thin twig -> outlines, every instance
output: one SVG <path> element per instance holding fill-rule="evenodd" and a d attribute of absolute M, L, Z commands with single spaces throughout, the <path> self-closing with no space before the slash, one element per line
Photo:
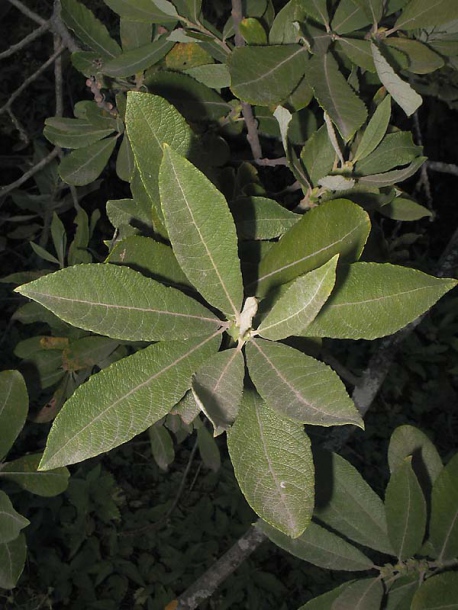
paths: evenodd
<path fill-rule="evenodd" d="M 8 0 L 9 2 L 25 15 L 40 25 L 46 24 L 46 20 L 36 13 L 31 10 L 19 0 Z"/>
<path fill-rule="evenodd" d="M 256 162 L 263 157 L 257 126 L 258 125 L 253 113 L 251 105 L 242 101 L 241 104 L 242 112 L 247 130 L 247 140 L 251 149 L 254 161 Z M 232 16 L 235 34 L 235 46 L 240 47 L 244 46 L 245 42 L 240 32 L 240 27 L 239 27 L 243 17 L 242 10 L 242 4 L 241 0 L 232 0 Z"/>
<path fill-rule="evenodd" d="M 254 161 L 253 161 L 256 165 L 263 166 L 271 167 L 280 166 L 288 166 L 288 163 L 286 157 L 282 157 L 274 159 L 266 158 L 254 159 Z"/>
<path fill-rule="evenodd" d="M 12 93 L 8 100 L 0 109 L 0 115 L 5 112 L 9 110 L 12 104 L 30 84 L 38 78 L 57 58 L 64 51 L 65 47 L 64 45 L 60 45 L 56 52 L 50 57 L 49 57 L 47 61 L 23 82 L 21 86 Z"/>
<path fill-rule="evenodd" d="M 420 173 L 420 178 L 415 187 L 415 191 L 419 192 L 423 189 L 425 196 L 428 209 L 433 210 L 433 200 L 427 165 L 424 163 L 421 168 Z M 419 118 L 419 114 L 418 111 L 413 114 L 413 124 L 417 142 L 418 145 L 423 147 L 423 140 Z M 433 217 L 430 218 L 433 220 Z"/>
<path fill-rule="evenodd" d="M 0 60 L 5 59 L 9 57 L 15 53 L 21 50 L 31 43 L 36 39 L 45 33 L 50 29 L 50 22 L 46 20 L 46 22 L 26 36 L 19 42 L 11 46 L 6 50 L 0 54 Z"/>
<path fill-rule="evenodd" d="M 60 54 L 55 61 L 54 68 L 55 90 L 55 117 L 63 117 L 63 83 L 62 62 L 62 58 Z M 62 44 L 61 39 L 58 35 L 54 34 L 54 50 L 56 53 Z"/>
<path fill-rule="evenodd" d="M 6 194 L 19 187 L 23 184 L 30 178 L 45 167 L 47 165 L 56 157 L 57 157 L 60 151 L 60 147 L 55 147 L 50 153 L 28 171 L 22 175 L 19 179 L 12 183 L 0 188 L 0 198 L 4 197 Z"/>
<path fill-rule="evenodd" d="M 426 163 L 427 169 L 437 172 L 449 174 L 456 176 L 458 176 L 458 165 L 452 164 L 433 161 L 427 161 Z"/>

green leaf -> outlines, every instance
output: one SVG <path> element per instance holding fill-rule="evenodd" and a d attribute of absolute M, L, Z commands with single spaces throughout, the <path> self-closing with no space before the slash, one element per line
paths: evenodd
<path fill-rule="evenodd" d="M 435 278 L 417 270 L 389 264 L 367 263 L 354 263 L 345 269 L 337 280 L 335 289 L 318 315 L 307 329 L 307 335 L 335 338 L 362 339 L 373 339 L 391 334 L 402 328 L 417 318 L 433 306 L 440 298 L 457 284 L 456 280 Z"/>
<path fill-rule="evenodd" d="M 362 160 L 373 152 L 377 147 L 385 136 L 389 123 L 391 115 L 391 96 L 387 95 L 383 101 L 379 105 L 370 120 L 364 132 L 353 159 L 353 163 L 355 163 Z"/>
<path fill-rule="evenodd" d="M 332 30 L 336 32 L 340 35 L 356 31 L 370 24 L 371 23 L 371 19 L 366 12 L 358 4 L 357 0 L 341 0 L 337 8 L 332 21 Z"/>
<path fill-rule="evenodd" d="M 266 339 L 277 340 L 291 336 L 306 328 L 315 317 L 328 298 L 334 286 L 335 280 L 335 271 L 339 255 L 335 255 L 332 259 L 320 267 L 295 279 L 275 303 L 261 323 L 257 330 L 258 334 Z"/>
<path fill-rule="evenodd" d="M 300 537 L 292 539 L 264 522 L 257 523 L 257 527 L 276 545 L 297 557 L 319 567 L 331 570 L 360 571 L 372 569 L 373 565 L 372 561 L 359 550 L 352 545 L 333 533 L 325 529 L 312 521 Z"/>
<path fill-rule="evenodd" d="M 210 468 L 213 472 L 217 472 L 221 465 L 221 458 L 219 450 L 215 440 L 203 424 L 197 431 L 197 436 L 199 451 L 202 460 L 206 467 Z"/>
<path fill-rule="evenodd" d="M 164 155 L 159 174 L 159 186 L 162 206 L 168 232 L 178 261 L 188 278 L 209 303 L 234 319 L 238 319 L 242 304 L 243 292 L 242 278 L 237 252 L 237 242 L 235 226 L 224 197 L 208 179 L 198 169 L 168 146 L 164 150 Z"/>
<path fill-rule="evenodd" d="M 385 610 L 411 610 L 411 605 L 412 599 L 419 585 L 417 572 L 414 572 L 406 576 L 402 576 L 393 582 L 387 594 Z"/>
<path fill-rule="evenodd" d="M 345 141 L 349 141 L 366 120 L 367 116 L 367 110 L 362 100 L 357 96 L 340 71 L 337 63 L 330 53 L 315 55 L 308 63 L 306 73 L 319 104 L 328 114 L 336 126 Z"/>
<path fill-rule="evenodd" d="M 409 456 L 414 456 L 413 465 L 415 469 L 415 462 L 419 461 L 424 472 L 429 480 L 429 485 L 432 485 L 443 468 L 442 461 L 436 448 L 429 438 L 421 430 L 409 425 L 397 426 L 391 437 L 388 452 L 388 462 L 391 474 L 403 463 L 405 458 Z"/>
<path fill-rule="evenodd" d="M 344 591 L 353 583 L 359 581 L 349 581 L 332 590 L 325 593 L 311 600 L 303 606 L 302 606 L 297 610 L 328 610 L 332 609 L 332 604 L 340 595 Z"/>
<path fill-rule="evenodd" d="M 116 163 L 116 173 L 120 179 L 127 182 L 131 182 L 135 169 L 133 153 L 129 141 L 127 137 L 123 137 L 121 142 L 117 156 Z"/>
<path fill-rule="evenodd" d="M 120 17 L 120 36 L 122 47 L 124 52 L 139 48 L 149 44 L 151 42 L 152 32 L 152 23 L 144 23 Z"/>
<path fill-rule="evenodd" d="M 435 71 L 444 66 L 444 61 L 441 56 L 426 45 L 418 40 L 414 40 L 406 38 L 396 37 L 384 39 L 384 44 L 391 48 L 397 49 L 406 55 L 409 61 L 408 70 L 416 74 L 427 74 Z"/>
<path fill-rule="evenodd" d="M 384 591 L 382 582 L 380 578 L 370 578 L 368 579 L 362 579 L 354 582 L 341 592 L 332 605 L 332 610 L 380 610 Z"/>
<path fill-rule="evenodd" d="M 284 101 L 297 85 L 304 74 L 307 60 L 307 54 L 305 49 L 298 45 L 273 45 L 264 47 L 241 47 L 234 49 L 227 62 L 231 76 L 231 88 L 234 94 L 241 99 L 250 103 L 262 106 L 276 105 Z"/>
<path fill-rule="evenodd" d="M 105 337 L 93 336 L 87 336 L 71 342 L 69 346 L 64 349 L 62 355 L 62 365 L 65 370 L 70 371 L 77 371 L 86 368 L 91 368 L 96 365 L 99 365 L 111 355 L 120 344 L 116 341 Z"/>
<path fill-rule="evenodd" d="M 164 98 L 176 108 L 189 123 L 216 122 L 231 112 L 232 108 L 214 89 L 215 85 L 206 86 L 187 74 L 164 70 L 158 70 L 146 78 L 149 91 Z M 186 154 L 177 148 L 177 144 L 165 141 L 181 154 Z M 207 69 L 207 63 L 191 69 L 203 68 L 201 70 Z M 199 156 L 203 153 L 199 149 Z"/>
<path fill-rule="evenodd" d="M 10 370 L 0 372 L 0 428 L 2 432 L 0 436 L 0 460 L 6 456 L 25 423 L 28 411 L 28 395 L 26 386 L 22 376 L 18 371 Z"/>
<path fill-rule="evenodd" d="M 351 62 L 365 70 L 375 73 L 376 71 L 371 51 L 370 41 L 351 38 L 340 37 L 337 42 L 338 48 L 349 58 Z"/>
<path fill-rule="evenodd" d="M 58 146 L 75 149 L 82 148 L 99 141 L 112 133 L 116 129 L 115 125 L 111 127 L 104 127 L 96 126 L 86 120 L 68 118 L 52 117 L 46 119 L 43 134 L 49 141 Z"/>
<path fill-rule="evenodd" d="M 375 150 L 368 155 L 363 159 L 357 162 L 355 169 L 357 173 L 365 175 L 371 175 L 388 171 L 396 167 L 408 164 L 421 154 L 423 147 L 415 145 L 412 139 L 412 133 L 399 131 L 385 136 Z"/>
<path fill-rule="evenodd" d="M 218 349 L 220 338 L 215 336 L 182 341 L 157 343 L 115 363 L 91 377 L 86 383 L 78 387 L 56 418 L 50 432 L 40 469 L 45 470 L 79 462 L 107 451 L 129 440 L 165 416 L 184 394 L 191 384 L 191 376 L 201 363 Z"/>
<path fill-rule="evenodd" d="M 216 331 L 221 322 L 208 309 L 174 288 L 165 286 L 129 268 L 106 264 L 89 264 L 70 267 L 38 279 L 15 290 L 41 304 L 62 319 L 75 326 L 114 338 L 132 341 L 155 341 L 186 338 Z"/>
<path fill-rule="evenodd" d="M 105 4 L 122 17 L 135 21 L 164 24 L 175 23 L 177 19 L 176 17 L 160 9 L 159 4 L 153 0 L 104 0 Z M 164 6 L 171 4 L 167 2 Z"/>
<path fill-rule="evenodd" d="M 59 173 L 63 181 L 71 185 L 78 186 L 83 186 L 95 181 L 98 178 L 105 167 L 115 147 L 117 136 L 113 136 L 94 143 L 86 147 L 73 151 L 64 157 L 59 166 Z"/>
<path fill-rule="evenodd" d="M 340 254 L 340 261 L 347 262 L 358 259 L 366 242 L 370 228 L 369 216 L 360 207 L 347 200 L 337 199 L 325 203 L 309 211 L 288 231 L 284 235 L 280 241 L 271 247 L 260 263 L 257 284 L 257 296 L 265 296 L 268 291 L 324 264 L 336 254 Z M 254 286 L 250 284 L 248 290 L 253 290 Z"/>
<path fill-rule="evenodd" d="M 405 197 L 397 197 L 389 203 L 380 207 L 377 211 L 383 215 L 394 220 L 407 221 L 415 221 L 423 218 L 432 216 L 432 212 L 428 209 L 409 198 Z"/>
<path fill-rule="evenodd" d="M 431 0 L 411 0 L 404 9 L 395 24 L 395 29 L 400 29 L 409 30 L 423 28 L 431 28 L 458 19 L 458 5 L 454 2 L 450 2 L 450 0 L 434 0 L 432 3 Z"/>
<path fill-rule="evenodd" d="M 187 156 L 191 154 L 193 139 L 192 131 L 184 119 L 174 107 L 162 97 L 138 92 L 129 92 L 127 97 L 126 122 L 127 131 L 141 180 L 153 208 L 160 220 L 163 220 L 160 204 L 158 181 L 159 169 L 163 153 L 163 143 L 169 144 L 179 153 Z"/>
<path fill-rule="evenodd" d="M 432 576 L 422 583 L 412 600 L 411 610 L 458 610 L 458 573 L 451 571 Z"/>
<path fill-rule="evenodd" d="M 316 473 L 316 503 L 314 515 L 322 522 L 347 538 L 367 547 L 392 555 L 393 551 L 388 538 L 384 505 L 378 496 L 364 480 L 357 470 L 348 462 L 337 454 L 321 451 L 315 455 Z"/>
<path fill-rule="evenodd" d="M 25 564 L 27 549 L 24 535 L 20 534 L 17 538 L 7 543 L 0 544 L 0 588 L 6 589 L 10 589 L 14 588 L 23 570 Z"/>
<path fill-rule="evenodd" d="M 34 252 L 42 259 L 57 265 L 60 266 L 60 263 L 58 259 L 43 248 L 37 244 L 33 243 L 35 242 L 30 242 L 30 245 Z"/>
<path fill-rule="evenodd" d="M 416 554 L 422 545 L 425 533 L 426 523 L 426 503 L 420 485 L 412 467 L 412 458 L 409 457 L 392 473 L 386 489 L 385 502 L 385 507 L 388 529 L 388 534 L 395 553 L 399 560 L 403 561 Z"/>
<path fill-rule="evenodd" d="M 265 30 L 263 26 L 259 20 L 255 18 L 251 17 L 247 17 L 242 19 L 239 25 L 239 29 L 240 33 L 246 42 L 251 45 L 267 45 L 267 35 Z"/>
<path fill-rule="evenodd" d="M 270 29 L 269 38 L 270 45 L 292 44 L 297 42 L 299 36 L 299 32 L 296 23 L 304 20 L 305 14 L 300 5 L 296 0 L 291 0 L 278 11 Z"/>
<path fill-rule="evenodd" d="M 245 368 L 242 352 L 236 348 L 231 348 L 214 355 L 197 370 L 193 377 L 192 390 L 196 401 L 202 410 L 214 426 L 214 436 L 220 434 L 229 428 L 236 419 L 242 397 Z"/>
<path fill-rule="evenodd" d="M 380 187 L 391 186 L 403 181 L 414 175 L 427 159 L 426 157 L 420 156 L 415 159 L 412 163 L 403 169 L 390 171 L 378 174 L 373 174 L 368 176 L 364 176 L 359 179 L 359 183 L 363 185 L 367 185 L 370 187 Z"/>
<path fill-rule="evenodd" d="M 323 125 L 306 140 L 301 152 L 301 159 L 314 186 L 318 185 L 318 181 L 328 175 L 333 168 L 336 157 L 336 153 L 329 137 L 326 125 Z"/>
<path fill-rule="evenodd" d="M 210 88 L 219 89 L 229 87 L 231 82 L 230 74 L 226 65 L 226 64 L 214 64 L 207 64 L 193 67 L 186 70 L 185 74 L 191 77 L 201 83 Z"/>
<path fill-rule="evenodd" d="M 167 471 L 171 463 L 173 463 L 175 455 L 173 441 L 169 432 L 162 424 L 150 426 L 148 432 L 152 454 L 155 461 L 161 470 Z"/>
<path fill-rule="evenodd" d="M 130 50 L 123 53 L 117 57 L 103 64 L 102 73 L 115 78 L 125 77 L 130 76 L 143 71 L 157 63 L 170 51 L 175 43 L 168 41 L 164 36 L 157 40 L 149 43 L 141 47 Z"/>
<path fill-rule="evenodd" d="M 85 5 L 75 0 L 61 0 L 62 9 L 61 16 L 67 26 L 74 31 L 78 38 L 83 42 L 91 49 L 105 58 L 115 57 L 121 53 L 121 49 L 115 40 L 111 38 L 106 28 Z"/>
<path fill-rule="evenodd" d="M 385 0 L 355 0 L 355 3 L 361 7 L 365 12 L 373 24 L 378 24 L 383 16 L 384 10 Z"/>
<path fill-rule="evenodd" d="M 420 95 L 406 82 L 401 79 L 396 73 L 375 44 L 371 43 L 371 48 L 375 66 L 380 80 L 392 97 L 401 107 L 409 117 L 419 108 L 423 101 Z"/>
<path fill-rule="evenodd" d="M 309 524 L 313 509 L 314 497 L 314 468 L 309 439 L 303 431 L 303 426 L 281 416 L 265 404 L 254 392 L 245 391 L 239 414 L 234 425 L 228 433 L 228 448 L 238 483 L 249 504 L 261 518 L 280 531 L 293 538 L 300 536 Z"/>
<path fill-rule="evenodd" d="M 324 426 L 354 424 L 363 427 L 362 421 L 341 380 L 331 368 L 289 346 L 260 339 L 248 341 L 246 347 L 247 363 L 250 376 L 258 391 L 270 407 L 288 418 L 304 423 Z"/>
<path fill-rule="evenodd" d="M 438 561 L 442 562 L 450 560 L 458 556 L 458 454 L 456 454 L 441 471 L 434 483 L 432 491 L 432 502 L 429 539 L 437 554 Z"/>
<path fill-rule="evenodd" d="M 202 7 L 202 0 L 174 0 L 174 3 L 177 9 L 179 14 L 188 18 L 194 23 L 198 23 L 201 15 Z"/>
<path fill-rule="evenodd" d="M 277 238 L 299 221 L 301 216 L 290 211 L 280 205 L 274 200 L 257 196 L 240 198 L 230 203 L 230 209 L 233 215 L 239 239 L 245 239 L 264 240 Z"/>
<path fill-rule="evenodd" d="M 151 238 L 139 236 L 130 236 L 118 243 L 108 256 L 106 262 L 116 264 L 125 265 L 143 274 L 169 286 L 180 287 L 190 287 L 189 282 L 178 263 L 174 254 L 172 248 Z"/>
<path fill-rule="evenodd" d="M 327 7 L 327 0 L 301 0 L 300 5 L 301 9 L 304 10 L 306 14 L 314 19 L 318 22 L 324 25 L 329 25 L 329 17 Z"/>
<path fill-rule="evenodd" d="M 68 479 L 70 474 L 67 468 L 60 468 L 47 472 L 41 472 L 37 470 L 42 454 L 34 454 L 21 457 L 12 462 L 8 462 L 0 471 L 0 477 L 13 481 L 26 490 L 37 495 L 45 497 L 51 497 L 61 493 L 68 487 Z"/>
<path fill-rule="evenodd" d="M 21 530 L 29 525 L 30 521 L 17 512 L 14 508 L 7 494 L 0 490 L 0 549 L 3 544 L 7 543 L 15 539 L 19 536 Z"/>

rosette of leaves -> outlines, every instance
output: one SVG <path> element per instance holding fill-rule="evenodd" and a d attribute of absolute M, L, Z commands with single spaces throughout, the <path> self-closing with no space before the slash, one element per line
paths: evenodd
<path fill-rule="evenodd" d="M 37 471 L 42 454 L 29 454 L 11 461 L 4 461 L 14 442 L 24 426 L 28 410 L 28 396 L 25 383 L 19 371 L 0 371 L 0 428 L 3 432 L 0 436 L 0 481 L 11 481 L 30 492 L 45 497 L 58 495 L 67 488 L 69 473 L 66 467 L 60 467 L 47 472 Z M 5 491 L 0 490 L 0 587 L 6 589 L 14 588 L 22 572 L 25 563 L 27 547 L 25 537 L 22 531 L 30 522 L 15 510 L 10 498 Z"/>
<path fill-rule="evenodd" d="M 452 456 L 445 468 L 435 447 L 428 437 L 415 427 L 403 424 L 394 431 L 389 444 L 388 457 L 390 475 L 383 502 L 353 466 L 339 455 L 322 451 L 315 454 L 317 489 L 316 505 L 311 524 L 301 536 L 293 540 L 265 522 L 261 522 L 257 525 L 274 543 L 294 555 L 320 568 L 364 573 L 363 577 L 353 579 L 305 604 L 300 610 L 339 610 L 345 608 L 360 608 L 371 610 L 383 608 L 421 610 L 442 607 L 456 608 L 458 596 L 458 576 L 456 569 L 458 562 L 458 455 Z M 380 553 L 388 557 L 383 564 L 380 560 Z M 372 561 L 371 556 L 377 556 L 377 562 Z"/>
<path fill-rule="evenodd" d="M 293 336 L 372 339 L 393 333 L 430 308 L 440 297 L 457 284 L 455 280 L 435 278 L 415 270 L 392 265 L 358 262 L 370 229 L 369 217 L 361 207 L 345 199 L 330 200 L 292 221 L 287 212 L 285 229 L 278 231 L 283 215 L 262 214 L 263 198 L 249 199 L 252 238 L 258 239 L 256 217 L 264 236 L 272 226 L 280 241 L 266 243 L 258 266 L 254 257 L 242 255 L 251 268 L 243 275 L 238 250 L 236 224 L 223 194 L 186 156 L 195 155 L 192 132 L 179 113 L 159 96 L 130 92 L 127 100 L 126 125 L 141 186 L 151 202 L 151 216 L 157 219 L 170 245 L 135 235 L 118 244 L 106 264 L 77 265 L 48 275 L 16 289 L 70 324 L 120 341 L 149 342 L 148 346 L 98 372 L 75 391 L 54 422 L 40 467 L 44 470 L 84 460 L 122 444 L 166 416 L 191 388 L 193 400 L 213 425 L 215 435 L 227 431 L 229 450 L 238 482 L 249 503 L 263 519 L 288 536 L 297 537 L 309 526 L 314 504 L 314 465 L 304 424 L 327 426 L 351 424 L 363 427 L 363 423 L 341 380 L 330 367 L 284 342 Z M 247 215 L 238 216 L 247 225 Z M 271 201 L 268 207 L 281 207 Z"/>

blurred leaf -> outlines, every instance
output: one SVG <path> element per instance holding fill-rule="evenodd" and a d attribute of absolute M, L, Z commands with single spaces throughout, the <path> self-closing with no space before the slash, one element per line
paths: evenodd
<path fill-rule="evenodd" d="M 4 543 L 8 543 L 15 539 L 19 536 L 21 530 L 29 525 L 30 521 L 18 513 L 14 508 L 7 494 L 0 490 L 0 549 Z"/>
<path fill-rule="evenodd" d="M 408 70 L 416 74 L 427 74 L 435 71 L 444 66 L 444 61 L 440 55 L 435 52 L 425 44 L 419 41 L 406 38 L 396 37 L 392 37 L 384 40 L 384 44 L 400 51 L 406 55 L 409 61 Z"/>
<path fill-rule="evenodd" d="M 402 12 L 395 24 L 395 28 L 409 30 L 421 28 L 429 28 L 447 23 L 458 18 L 458 5 L 450 0 L 417 0 L 411 0 Z"/>
<path fill-rule="evenodd" d="M 432 576 L 422 583 L 412 600 L 411 610 L 433 610 L 443 608 L 449 610 L 458 610 L 458 573 L 451 571 Z"/>
<path fill-rule="evenodd" d="M 46 472 L 36 471 L 43 454 L 30 454 L 19 458 L 11 462 L 6 463 L 0 471 L 0 477 L 13 481 L 26 490 L 37 495 L 45 497 L 51 497 L 62 493 L 67 487 L 70 474 L 67 468 L 60 468 Z"/>
<path fill-rule="evenodd" d="M 351 586 L 355 582 L 360 582 L 358 581 L 350 581 L 343 584 L 332 590 L 325 593 L 311 600 L 303 606 L 302 606 L 297 610 L 328 610 L 332 609 L 332 605 L 335 600 L 339 597 L 341 593 Z"/>
<path fill-rule="evenodd" d="M 0 372 L 0 428 L 2 432 L 0 435 L 0 460 L 6 456 L 20 432 L 26 420 L 28 409 L 28 395 L 26 386 L 23 377 L 18 371 L 12 370 L 9 370 Z"/>
<path fill-rule="evenodd" d="M 386 205 L 382 206 L 378 209 L 378 212 L 385 216 L 394 220 L 407 221 L 415 221 L 427 217 L 432 217 L 432 213 L 429 209 L 406 197 L 397 197 Z"/>
<path fill-rule="evenodd" d="M 221 465 L 221 458 L 219 450 L 215 440 L 205 426 L 200 426 L 197 431 L 197 438 L 200 456 L 205 466 L 214 472 L 218 471 Z"/>
<path fill-rule="evenodd" d="M 14 588 L 23 570 L 25 564 L 27 548 L 24 535 L 20 534 L 17 538 L 7 543 L 0 544 L 0 587 L 4 589 L 10 589 Z"/>
<path fill-rule="evenodd" d="M 297 557 L 319 567 L 330 570 L 363 571 L 371 569 L 373 565 L 372 561 L 358 549 L 335 534 L 325 529 L 312 521 L 300 537 L 293 539 L 262 521 L 256 525 L 276 545 Z"/>
<path fill-rule="evenodd" d="M 175 455 L 173 441 L 169 432 L 163 425 L 153 425 L 148 428 L 148 432 L 152 454 L 155 461 L 161 470 L 167 471 L 171 463 L 173 463 Z"/>
<path fill-rule="evenodd" d="M 344 589 L 332 604 L 332 610 L 380 610 L 384 591 L 382 582 L 380 578 L 370 578 L 368 579 L 362 579 L 354 582 Z"/>
<path fill-rule="evenodd" d="M 160 9 L 159 4 L 152 0 L 104 0 L 105 3 L 115 12 L 122 17 L 135 21 L 154 23 L 167 24 L 176 22 L 176 17 Z M 172 3 L 166 2 L 164 7 Z"/>
<path fill-rule="evenodd" d="M 387 518 L 388 532 L 390 540 L 396 555 L 400 561 L 406 560 L 417 553 L 422 545 L 425 533 L 426 523 L 426 503 L 420 485 L 412 468 L 410 456 L 392 473 L 386 489 L 385 500 L 385 509 Z"/>
<path fill-rule="evenodd" d="M 429 539 L 437 555 L 438 561 L 443 562 L 450 560 L 458 556 L 458 454 L 456 454 L 441 471 L 435 480 L 432 491 L 432 501 L 429 536 Z"/>

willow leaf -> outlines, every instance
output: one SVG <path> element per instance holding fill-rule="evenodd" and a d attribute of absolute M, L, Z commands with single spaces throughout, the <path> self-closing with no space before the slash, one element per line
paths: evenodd
<path fill-rule="evenodd" d="M 303 431 L 303 426 L 281 416 L 265 404 L 254 392 L 246 391 L 235 423 L 228 433 L 228 447 L 237 480 L 249 504 L 261 518 L 288 536 L 295 538 L 301 535 L 309 523 L 313 509 L 314 497 L 314 468 L 309 439 Z"/>
<path fill-rule="evenodd" d="M 76 0 L 62 0 L 62 17 L 66 25 L 75 32 L 78 37 L 82 41 L 94 51 L 104 57 L 110 58 L 115 57 L 121 53 L 121 49 L 115 40 L 111 38 L 106 27 L 94 15 L 84 4 Z"/>
<path fill-rule="evenodd" d="M 440 562 L 447 561 L 458 556 L 458 454 L 456 454 L 441 471 L 436 480 L 433 486 L 431 499 L 432 503 L 430 526 L 430 540 Z"/>
<path fill-rule="evenodd" d="M 22 428 L 26 420 L 28 409 L 28 395 L 26 385 L 22 376 L 18 371 L 9 370 L 0 372 L 0 428 L 2 432 L 0 436 L 0 460 L 6 456 Z"/>
<path fill-rule="evenodd" d="M 328 298 L 334 286 L 335 280 L 335 273 L 338 254 L 324 265 L 294 280 L 289 287 L 275 303 L 258 328 L 257 333 L 266 339 L 279 340 L 297 334 L 301 330 L 305 329 L 316 316 Z"/>
<path fill-rule="evenodd" d="M 354 263 L 346 268 L 338 278 L 334 291 L 315 319 L 306 329 L 309 336 L 356 339 L 373 339 L 391 334 L 402 328 L 428 310 L 440 298 L 457 284 L 457 280 L 436 278 L 417 270 L 389 264 L 367 263 Z"/>
<path fill-rule="evenodd" d="M 117 136 L 111 136 L 73 151 L 64 157 L 59 166 L 59 174 L 64 182 L 76 186 L 84 186 L 97 179 L 105 167 L 113 151 L 116 144 Z"/>
<path fill-rule="evenodd" d="M 0 490 L 0 513 L 1 517 L 0 522 L 0 546 L 5 543 L 7 543 L 15 539 L 19 536 L 21 530 L 29 525 L 30 521 L 17 512 L 14 508 L 7 494 Z"/>
<path fill-rule="evenodd" d="M 43 305 L 63 320 L 75 326 L 114 338 L 132 341 L 158 341 L 168 339 L 178 339 L 213 333 L 221 323 L 207 308 L 174 288 L 165 286 L 129 268 L 106 264 L 89 264 L 69 267 L 19 287 L 16 291 Z"/>
<path fill-rule="evenodd" d="M 280 343 L 257 339 L 248 342 L 246 346 L 247 364 L 250 376 L 258 391 L 270 407 L 284 416 L 303 423 L 326 426 L 352 424 L 363 427 L 362 421 L 341 380 L 331 368 L 293 348 Z"/>
<path fill-rule="evenodd" d="M 347 200 L 337 199 L 323 204 L 309 211 L 290 230 L 285 233 L 280 241 L 272 246 L 261 260 L 257 282 L 257 296 L 264 296 L 272 289 L 324 264 L 336 254 L 340 254 L 340 261 L 348 262 L 358 259 L 366 242 L 370 228 L 370 222 L 367 213 L 359 206 Z M 249 291 L 254 290 L 254 282 L 247 287 Z"/>
<path fill-rule="evenodd" d="M 4 589 L 10 589 L 15 586 L 23 570 L 25 564 L 27 549 L 24 535 L 20 534 L 18 537 L 8 543 L 0 544 L 0 587 Z"/>
<path fill-rule="evenodd" d="M 370 120 L 364 132 L 353 159 L 353 163 L 363 159 L 375 150 L 385 136 L 391 115 L 391 96 L 387 95 L 383 101 L 379 105 Z"/>
<path fill-rule="evenodd" d="M 30 492 L 43 497 L 51 497 L 62 493 L 67 487 L 70 474 L 67 468 L 63 467 L 47 472 L 36 471 L 43 454 L 30 454 L 19 458 L 11 462 L 6 463 L 0 471 L 0 478 L 4 478 L 15 482 L 22 488 Z"/>
<path fill-rule="evenodd" d="M 159 185 L 164 218 L 177 260 L 188 278 L 209 303 L 232 318 L 237 318 L 241 309 L 243 294 L 243 286 L 237 250 L 237 239 L 235 225 L 224 196 L 196 167 L 169 147 L 166 146 L 159 174 Z"/>
<path fill-rule="evenodd" d="M 78 462 L 105 452 L 129 440 L 165 416 L 184 394 L 191 384 L 191 376 L 204 360 L 217 351 L 220 339 L 216 336 L 182 341 L 157 343 L 115 363 L 91 377 L 88 382 L 78 387 L 54 421 L 40 467 L 42 471 Z"/>

